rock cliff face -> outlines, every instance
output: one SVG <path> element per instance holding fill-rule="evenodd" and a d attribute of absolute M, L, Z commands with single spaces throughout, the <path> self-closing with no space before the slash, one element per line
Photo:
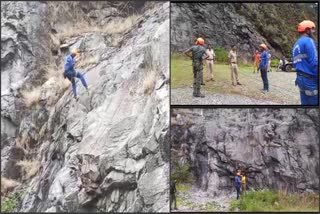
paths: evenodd
<path fill-rule="evenodd" d="M 239 53 L 239 57 L 245 60 L 252 61 L 252 55 L 261 43 L 265 43 L 271 49 L 271 54 L 278 57 L 287 56 L 291 53 L 292 46 L 298 37 L 296 30 L 298 23 L 305 19 L 317 20 L 317 6 L 314 4 L 303 4 L 281 3 L 277 4 L 271 3 L 171 3 L 171 48 L 174 51 L 181 51 L 187 48 L 194 43 L 194 39 L 200 36 L 215 47 L 221 47 L 229 50 L 233 44 L 237 46 Z"/>
<path fill-rule="evenodd" d="M 168 96 L 169 62 L 169 3 L 87 2 L 1 2 L 1 47 L 1 75 L 1 151 L 2 177 L 16 180 L 22 183 L 16 190 L 22 193 L 22 204 L 15 210 L 25 212 L 79 211 L 150 212 L 169 212 L 168 194 L 169 156 L 169 100 Z M 60 85 L 64 57 L 69 49 L 75 47 L 81 50 L 78 68 L 84 72 L 89 85 L 90 94 L 86 94 L 80 82 L 76 85 L 80 99 L 77 103 L 73 98 L 70 85 L 65 91 Z M 33 91 L 37 87 L 40 92 L 36 104 L 27 106 L 22 92 Z M 18 164 L 22 160 L 29 160 L 37 170 L 32 176 L 26 176 L 25 168 Z M 132 10 L 139 15 L 131 17 Z M 106 28 L 116 20 L 116 25 Z"/>
<path fill-rule="evenodd" d="M 172 157 L 179 161 L 172 164 L 173 170 L 178 166 L 188 163 L 191 167 L 191 172 L 195 177 L 198 188 L 208 192 L 212 197 L 223 194 L 229 194 L 233 190 L 234 174 L 237 169 L 243 169 L 247 174 L 247 185 L 250 190 L 267 188 L 284 189 L 291 191 L 306 191 L 319 192 L 319 184 L 319 113 L 317 109 L 196 109 L 192 110 L 182 109 L 176 109 L 172 110 L 171 125 Z"/>

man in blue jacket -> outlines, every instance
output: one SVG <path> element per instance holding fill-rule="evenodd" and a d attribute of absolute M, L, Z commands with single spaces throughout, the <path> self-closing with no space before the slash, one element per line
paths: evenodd
<path fill-rule="evenodd" d="M 234 183 L 237 193 L 237 201 L 239 199 L 240 195 L 241 181 L 240 173 L 239 170 L 236 174 L 235 179 L 235 185 Z"/>
<path fill-rule="evenodd" d="M 296 42 L 293 47 L 292 53 L 293 59 L 293 65 L 297 73 L 296 83 L 300 90 L 300 97 L 302 105 L 318 105 L 319 100 L 318 97 L 318 84 L 319 72 L 318 63 L 317 48 L 313 36 L 315 32 L 315 24 L 309 20 L 305 20 L 298 25 L 298 31 L 301 36 Z"/>
<path fill-rule="evenodd" d="M 261 76 L 263 83 L 263 93 L 265 93 L 269 92 L 269 87 L 267 74 L 268 66 L 268 62 L 269 54 L 267 50 L 267 46 L 264 44 L 262 44 L 258 47 L 260 47 L 260 52 L 262 52 L 262 54 L 260 56 L 260 62 L 259 67 L 261 75 Z"/>
<path fill-rule="evenodd" d="M 70 80 L 72 84 L 72 88 L 73 94 L 75 99 L 78 100 L 78 98 L 76 90 L 76 86 L 75 77 L 79 78 L 86 89 L 88 94 L 89 94 L 88 87 L 83 75 L 74 69 L 75 63 L 75 59 L 74 59 L 79 53 L 80 52 L 76 49 L 73 49 L 69 55 L 68 54 L 65 60 L 64 72 L 64 76 Z"/>

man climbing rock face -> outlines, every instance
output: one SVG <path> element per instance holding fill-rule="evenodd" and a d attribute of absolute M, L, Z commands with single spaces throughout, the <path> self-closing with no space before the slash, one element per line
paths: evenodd
<path fill-rule="evenodd" d="M 76 63 L 74 58 L 79 55 L 79 50 L 75 49 L 73 49 L 70 54 L 66 56 L 65 62 L 64 73 L 64 77 L 69 79 L 70 80 L 72 84 L 72 88 L 73 94 L 75 99 L 78 100 L 78 98 L 76 90 L 76 86 L 75 77 L 79 78 L 81 81 L 81 82 L 86 89 L 88 94 L 89 94 L 88 87 L 86 82 L 82 74 L 74 69 L 75 63 Z"/>
<path fill-rule="evenodd" d="M 202 38 L 198 38 L 196 41 L 196 45 L 193 46 L 184 52 L 185 55 L 191 58 L 192 58 L 193 64 L 193 72 L 194 76 L 193 89 L 193 96 L 196 97 L 205 97 L 200 91 L 202 80 L 203 82 L 202 76 L 203 78 L 203 59 L 207 59 L 208 57 L 206 54 L 206 49 L 202 46 L 204 46 L 204 41 Z M 192 53 L 192 56 L 191 56 L 187 54 Z"/>

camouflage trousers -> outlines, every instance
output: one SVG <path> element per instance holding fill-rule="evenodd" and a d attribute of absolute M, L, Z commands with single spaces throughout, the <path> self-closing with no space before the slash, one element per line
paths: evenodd
<path fill-rule="evenodd" d="M 193 87 L 193 95 L 196 96 L 200 95 L 200 91 L 203 75 L 203 63 L 200 61 L 194 61 L 193 64 L 193 72 L 194 76 Z"/>

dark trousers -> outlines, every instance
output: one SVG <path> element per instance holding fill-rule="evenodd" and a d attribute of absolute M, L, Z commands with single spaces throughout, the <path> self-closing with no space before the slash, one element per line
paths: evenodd
<path fill-rule="evenodd" d="M 75 78 L 79 78 L 81 82 L 85 88 L 88 88 L 87 84 L 82 74 L 76 71 L 69 71 L 71 72 L 66 72 L 65 74 L 67 78 L 71 81 L 72 85 L 72 90 L 75 97 L 77 94 L 76 89 L 76 85 Z"/>
<path fill-rule="evenodd" d="M 177 205 L 176 198 L 175 194 L 170 194 L 171 200 L 170 207 L 172 210 L 172 204 L 174 201 L 174 205 L 173 209 L 177 209 Z"/>
<path fill-rule="evenodd" d="M 263 82 L 263 90 L 265 90 L 269 91 L 269 87 L 267 73 L 267 69 L 263 68 L 260 70 L 262 80 Z"/>
<path fill-rule="evenodd" d="M 306 95 L 305 90 L 317 90 L 318 88 L 318 82 L 317 78 L 309 78 L 302 76 L 298 75 L 296 80 L 296 84 L 297 84 L 300 90 L 300 94 L 301 102 L 302 105 L 318 105 L 319 99 L 319 94 L 312 96 L 310 96 Z"/>
<path fill-rule="evenodd" d="M 237 192 L 237 201 L 239 198 L 241 193 L 240 190 L 240 185 L 239 187 L 235 187 Z"/>
<path fill-rule="evenodd" d="M 193 95 L 196 96 L 201 94 L 200 91 L 202 81 L 203 77 L 203 73 L 202 75 L 203 69 L 203 65 L 201 61 L 194 61 L 193 64 L 193 72 L 194 76 L 193 87 Z"/>

